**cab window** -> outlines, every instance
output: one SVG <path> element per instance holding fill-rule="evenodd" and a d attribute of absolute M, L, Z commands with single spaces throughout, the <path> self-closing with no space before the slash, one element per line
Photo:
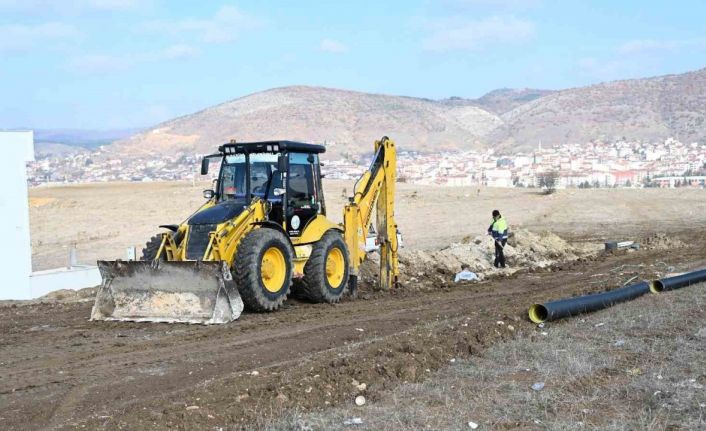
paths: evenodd
<path fill-rule="evenodd" d="M 242 153 L 237 155 L 232 155 L 227 157 L 222 169 L 220 185 L 221 189 L 219 194 L 221 200 L 230 200 L 245 197 L 245 171 L 245 157 Z"/>
<path fill-rule="evenodd" d="M 309 154 L 297 153 L 290 153 L 289 172 L 288 184 L 289 190 L 289 205 L 295 208 L 300 208 L 304 209 L 313 208 L 317 200 L 312 164 L 309 160 Z M 314 157 L 314 163 L 318 163 L 318 159 L 317 155 L 310 155 Z"/>
<path fill-rule="evenodd" d="M 274 187 L 281 187 L 281 175 L 277 169 L 277 155 L 269 153 L 253 153 L 249 155 L 250 169 L 250 185 L 251 195 L 261 197 L 268 196 L 268 200 L 276 200 L 280 198 L 274 197 L 272 191 Z M 222 171 L 220 190 L 221 200 L 228 200 L 246 197 L 246 174 L 247 170 L 245 164 L 246 158 L 244 154 L 227 155 Z"/>

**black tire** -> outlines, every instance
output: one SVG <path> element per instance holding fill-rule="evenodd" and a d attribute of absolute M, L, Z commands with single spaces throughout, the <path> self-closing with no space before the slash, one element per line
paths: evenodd
<path fill-rule="evenodd" d="M 343 294 L 349 279 L 349 254 L 345 243 L 340 233 L 336 231 L 329 231 L 323 235 L 320 241 L 314 244 L 312 252 L 304 268 L 304 275 L 297 285 L 298 294 L 311 301 L 317 303 L 335 303 L 339 301 Z M 343 272 L 343 276 L 338 286 L 332 286 L 327 275 L 327 270 L 326 265 L 329 254 L 335 249 L 339 249 L 343 257 L 344 265 Z"/>
<path fill-rule="evenodd" d="M 246 308 L 251 311 L 261 312 L 266 311 L 273 311 L 279 308 L 286 299 L 289 293 L 292 279 L 292 271 L 293 253 L 290 243 L 284 234 L 276 230 L 262 227 L 254 230 L 247 234 L 238 246 L 232 269 L 232 274 Z M 279 290 L 275 291 L 268 290 L 263 281 L 262 269 L 264 253 L 273 248 L 280 251 L 284 260 L 284 279 Z"/>
<path fill-rule="evenodd" d="M 162 235 L 158 234 L 150 238 L 147 242 L 142 250 L 142 256 L 139 260 L 146 261 L 150 261 L 154 260 L 158 252 L 162 242 Z M 166 260 L 163 255 L 160 260 Z"/>

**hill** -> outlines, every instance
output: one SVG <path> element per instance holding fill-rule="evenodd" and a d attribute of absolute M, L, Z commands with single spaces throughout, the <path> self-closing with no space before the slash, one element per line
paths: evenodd
<path fill-rule="evenodd" d="M 131 129 L 99 130 L 77 129 L 34 129 L 35 142 L 42 143 L 60 144 L 81 147 L 88 149 L 92 149 L 101 145 L 109 144 L 116 140 L 125 138 L 139 132 L 139 129 Z"/>
<path fill-rule="evenodd" d="M 531 150 L 540 142 L 548 146 L 569 143 L 579 144 L 595 140 L 611 141 L 623 138 L 630 140 L 661 140 L 671 137 L 687 142 L 706 140 L 706 69 L 683 74 L 612 82 L 558 91 L 527 89 L 498 89 L 476 99 L 453 98 L 440 100 L 373 94 L 326 88 L 301 86 L 277 88 L 242 97 L 204 110 L 159 124 L 154 128 L 117 142 L 110 147 L 122 157 L 158 155 L 166 151 L 185 150 L 206 153 L 213 151 L 217 144 L 232 139 L 243 141 L 274 139 L 290 139 L 327 144 L 330 158 L 370 152 L 370 141 L 384 135 L 392 136 L 405 150 L 427 151 L 479 149 L 492 145 L 509 152 Z"/>
<path fill-rule="evenodd" d="M 516 89 L 505 88 L 492 91 L 479 98 L 471 101 L 476 105 L 490 112 L 500 115 L 505 113 L 519 106 L 550 94 L 554 92 L 553 90 L 532 89 L 526 88 Z"/>
<path fill-rule="evenodd" d="M 430 151 L 485 147 L 483 137 L 502 123 L 498 116 L 470 104 L 448 104 L 426 99 L 365 93 L 327 88 L 296 86 L 272 89 L 243 97 L 185 116 L 161 124 L 152 129 L 116 143 L 111 148 L 122 155 L 155 154 L 174 149 L 193 150 L 204 153 L 213 151 L 216 144 L 233 138 L 242 141 L 274 139 L 286 139 L 327 143 L 331 156 L 369 152 L 373 140 L 384 135 L 390 135 L 407 150 Z"/>
<path fill-rule="evenodd" d="M 549 94 L 520 106 L 501 115 L 504 124 L 488 135 L 488 140 L 506 149 L 521 150 L 535 147 L 540 141 L 548 145 L 570 143 L 580 143 L 596 140 L 615 140 L 623 137 L 633 140 L 662 140 L 671 136 L 685 142 L 702 141 L 706 138 L 705 118 L 706 114 L 706 68 L 693 72 L 642 79 L 615 81 L 586 87 L 569 89 Z"/>
<path fill-rule="evenodd" d="M 35 157 L 39 158 L 56 157 L 62 157 L 90 152 L 102 145 L 108 145 L 117 140 L 126 138 L 139 132 L 139 129 L 92 130 L 84 129 L 34 129 L 35 149 Z"/>

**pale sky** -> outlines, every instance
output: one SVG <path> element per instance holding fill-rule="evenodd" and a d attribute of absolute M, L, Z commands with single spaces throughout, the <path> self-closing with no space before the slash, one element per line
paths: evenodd
<path fill-rule="evenodd" d="M 617 79 L 642 77 L 695 70 L 706 66 L 706 1 L 581 1 L 529 0 L 269 1 L 66 0 L 0 0 L 0 128 L 24 127 L 105 129 L 143 127 L 244 95 L 274 87 L 303 84 L 436 99 L 454 96 L 473 98 L 500 87 L 566 88 Z"/>

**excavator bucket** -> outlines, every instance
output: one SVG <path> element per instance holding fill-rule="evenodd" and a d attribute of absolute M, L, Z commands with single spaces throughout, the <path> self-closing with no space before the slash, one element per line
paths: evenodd
<path fill-rule="evenodd" d="M 97 293 L 90 320 L 149 321 L 153 322 L 214 324 L 229 322 L 238 319 L 244 306 L 226 262 L 218 261 L 98 261 L 98 267 L 102 277 L 102 284 Z"/>

